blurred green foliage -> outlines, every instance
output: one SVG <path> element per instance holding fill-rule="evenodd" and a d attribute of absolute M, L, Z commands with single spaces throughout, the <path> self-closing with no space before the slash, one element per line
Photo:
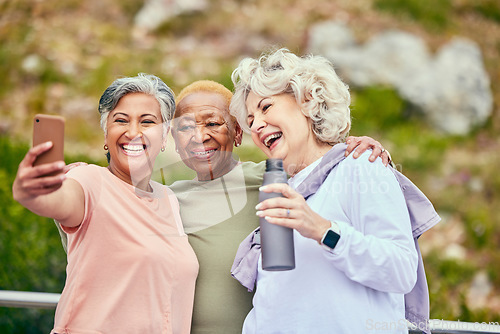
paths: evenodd
<path fill-rule="evenodd" d="M 445 136 L 430 128 L 412 108 L 404 103 L 394 90 L 381 87 L 372 87 L 351 91 L 353 99 L 351 110 L 352 118 L 351 135 L 361 136 L 366 135 L 377 139 L 390 151 L 398 170 L 410 178 L 430 199 L 441 215 L 451 212 L 464 223 L 466 239 L 464 245 L 468 251 L 477 253 L 472 258 L 477 261 L 458 261 L 444 257 L 442 253 L 433 251 L 423 258 L 429 283 L 431 303 L 431 318 L 438 319 L 478 322 L 491 322 L 498 321 L 498 312 L 486 309 L 472 310 L 467 306 L 464 291 L 468 290 L 474 275 L 480 270 L 486 270 L 491 281 L 498 287 L 500 282 L 500 273 L 498 269 L 500 236 L 500 213 L 498 209 L 500 202 L 500 175 L 498 171 L 500 157 L 495 151 L 492 163 L 487 165 L 457 167 L 450 173 L 447 169 L 451 168 L 442 164 L 447 154 L 477 141 L 475 132 L 463 137 Z M 430 175 L 442 175 L 437 186 Z M 431 185 L 439 188 L 436 192 Z"/>
<path fill-rule="evenodd" d="M 437 253 L 431 253 L 425 260 L 426 275 L 429 282 L 438 282 L 438 284 L 431 284 L 429 290 L 431 301 L 441 301 L 431 303 L 431 314 L 436 315 L 442 315 L 439 317 L 433 316 L 438 319 L 455 320 L 454 316 L 457 311 L 457 305 L 451 301 L 453 300 L 452 296 L 458 299 L 460 306 L 459 310 L 463 311 L 468 310 L 464 301 L 464 297 L 461 293 L 472 278 L 477 268 L 477 267 L 469 263 L 464 263 L 448 259 L 442 259 L 442 255 Z M 474 316 L 467 317 L 468 321 L 472 321 Z"/>
<path fill-rule="evenodd" d="M 496 0 L 476 0 L 471 6 L 473 10 L 477 12 L 486 18 L 497 22 L 500 22 L 500 1 Z"/>
<path fill-rule="evenodd" d="M 28 145 L 13 142 L 8 137 L 0 136 L 0 149 L 3 153 L 0 168 L 0 229 L 0 257 L 2 261 L 0 268 L 0 290 L 11 290 L 61 293 L 65 280 L 66 255 L 62 247 L 58 231 L 52 219 L 38 216 L 30 212 L 15 201 L 12 196 L 12 184 L 16 174 L 18 166 L 28 149 Z M 54 309 L 36 309 L 0 307 L 0 333 L 49 333 L 52 328 L 54 316 Z M 70 158 L 66 158 L 67 163 L 78 161 L 86 161 L 90 163 L 100 163 L 81 156 L 77 156 Z"/>
<path fill-rule="evenodd" d="M 453 137 L 447 137 L 435 131 L 417 114 L 412 111 L 393 89 L 381 87 L 370 87 L 352 92 L 352 105 L 351 109 L 352 121 L 351 135 L 360 136 L 367 135 L 384 141 L 384 145 L 389 148 L 396 159 L 400 171 L 410 175 L 418 176 L 422 170 L 438 166 L 443 154 L 453 141 Z"/>
<path fill-rule="evenodd" d="M 5 290 L 35 291 L 48 292 L 60 292 L 64 284 L 66 260 L 57 230 L 52 220 L 33 214 L 12 199 L 11 187 L 17 170 L 17 166 L 22 159 L 28 148 L 27 146 L 11 143 L 8 138 L 0 137 L 0 148 L 3 153 L 0 171 L 0 200 L 2 204 L 0 208 L 0 231 L 1 236 L 0 253 L 2 264 L 0 271 L 0 289 Z M 0 307 L 0 333 L 48 333 L 52 329 L 54 310 L 10 308 Z"/>
<path fill-rule="evenodd" d="M 375 8 L 400 16 L 403 18 L 409 18 L 430 29 L 441 30 L 445 28 L 450 24 L 449 17 L 452 12 L 452 5 L 451 0 L 407 0 L 403 1 L 399 0 L 375 0 L 374 3 Z"/>

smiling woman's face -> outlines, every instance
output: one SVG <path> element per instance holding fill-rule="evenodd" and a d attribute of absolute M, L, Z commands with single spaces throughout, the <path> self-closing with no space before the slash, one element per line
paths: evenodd
<path fill-rule="evenodd" d="M 108 147 L 110 156 L 110 162 L 109 167 L 113 174 L 114 174 L 126 182 L 132 184 L 145 178 L 149 178 L 152 172 L 152 167 L 156 158 L 164 144 L 162 118 L 158 101 L 152 96 L 142 93 L 129 93 L 121 98 L 115 108 L 109 114 L 107 120 L 107 130 L 105 138 L 105 143 Z"/>
<path fill-rule="evenodd" d="M 309 119 L 303 114 L 294 96 L 290 94 L 281 94 L 265 97 L 257 95 L 253 92 L 250 92 L 246 100 L 246 105 L 248 112 L 248 116 L 247 123 L 252 131 L 251 135 L 254 142 L 269 158 L 282 159 L 285 169 L 289 175 L 294 175 L 313 162 L 325 153 L 329 148 L 328 144 L 321 143 L 317 140 L 315 135 L 312 130 Z"/>
<path fill-rule="evenodd" d="M 197 92 L 185 96 L 178 104 L 176 113 L 178 117 L 174 119 L 172 133 L 179 154 L 185 164 L 196 172 L 199 180 L 212 180 L 228 173 L 233 167 L 235 162 L 231 155 L 235 141 L 241 142 L 242 131 L 231 119 L 225 98 L 218 94 L 207 92 Z"/>

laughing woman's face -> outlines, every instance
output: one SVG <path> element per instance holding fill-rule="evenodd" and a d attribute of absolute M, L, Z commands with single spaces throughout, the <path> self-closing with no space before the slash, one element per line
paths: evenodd
<path fill-rule="evenodd" d="M 105 143 L 108 147 L 110 155 L 110 162 L 109 167 L 113 174 L 114 174 L 126 182 L 132 184 L 136 182 L 132 180 L 141 180 L 150 176 L 154 162 L 161 148 L 165 144 L 163 136 L 163 123 L 159 103 L 154 97 L 143 93 L 131 93 L 122 97 L 119 101 L 114 110 L 109 113 L 107 121 L 107 130 L 105 138 Z"/>
<path fill-rule="evenodd" d="M 319 158 L 318 153 L 319 144 L 312 130 L 309 118 L 303 114 L 294 96 L 289 94 L 281 94 L 270 96 L 260 96 L 250 91 L 246 101 L 246 105 L 248 112 L 247 122 L 252 132 L 252 138 L 255 144 L 270 158 L 282 159 L 286 170 L 290 175 L 294 175 L 301 170 Z"/>
<path fill-rule="evenodd" d="M 175 142 L 177 151 L 185 164 L 196 172 L 199 180 L 209 180 L 217 178 L 229 172 L 233 166 L 232 152 L 235 141 L 241 142 L 241 130 L 230 117 L 226 100 L 223 96 L 215 93 L 205 92 L 197 92 L 187 96 L 180 101 L 177 107 L 179 116 L 174 121 L 172 132 Z"/>

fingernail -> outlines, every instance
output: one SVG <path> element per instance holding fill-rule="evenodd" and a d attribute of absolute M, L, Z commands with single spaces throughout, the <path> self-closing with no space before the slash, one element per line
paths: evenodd
<path fill-rule="evenodd" d="M 260 188 L 259 186 L 259 191 L 263 191 L 267 189 L 267 186 L 261 186 Z"/>
<path fill-rule="evenodd" d="M 353 154 L 354 159 L 355 158 L 357 158 L 359 154 L 356 152 Z"/>
<path fill-rule="evenodd" d="M 257 216 L 262 217 L 263 213 L 262 211 L 257 211 L 256 214 Z"/>
<path fill-rule="evenodd" d="M 261 206 L 260 202 L 259 204 L 257 204 L 255 208 L 256 210 L 260 210 Z"/>
<path fill-rule="evenodd" d="M 65 164 L 64 162 L 61 162 L 57 163 L 56 167 L 59 169 L 60 169 L 64 168 Z"/>

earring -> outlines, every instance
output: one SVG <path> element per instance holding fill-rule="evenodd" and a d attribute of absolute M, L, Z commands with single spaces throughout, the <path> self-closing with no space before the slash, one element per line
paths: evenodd
<path fill-rule="evenodd" d="M 239 147 L 240 145 L 240 143 L 236 142 L 235 143 L 235 147 Z"/>
<path fill-rule="evenodd" d="M 108 147 L 105 143 L 103 147 L 104 149 L 105 150 L 107 151 L 108 149 Z"/>
<path fill-rule="evenodd" d="M 161 152 L 164 152 L 165 151 L 165 147 L 162 147 L 161 150 Z"/>

